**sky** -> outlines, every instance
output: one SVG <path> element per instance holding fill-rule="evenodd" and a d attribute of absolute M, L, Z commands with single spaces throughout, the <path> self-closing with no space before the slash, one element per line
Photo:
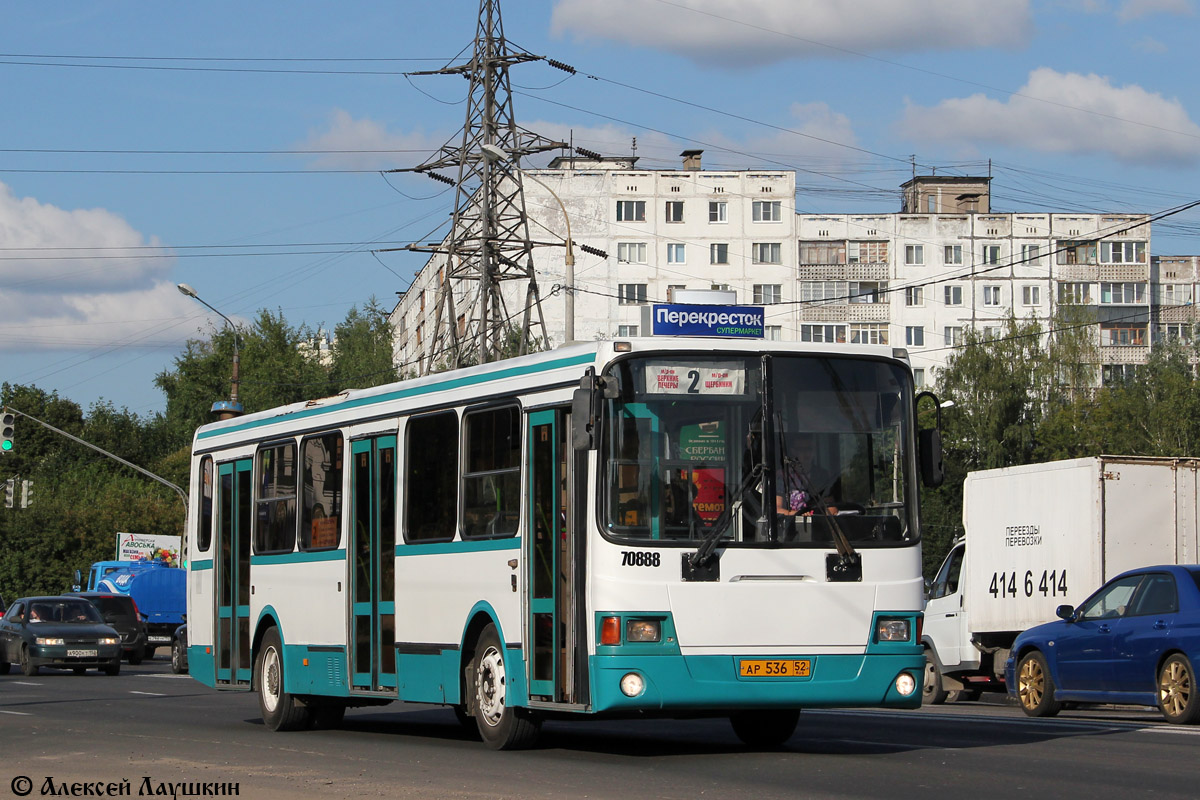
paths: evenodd
<path fill-rule="evenodd" d="M 175 287 L 184 282 L 233 322 L 245 323 L 265 308 L 313 328 L 331 328 L 373 297 L 390 309 L 422 264 L 421 255 L 378 251 L 444 236 L 454 200 L 449 188 L 419 175 L 386 172 L 416 165 L 462 134 L 467 83 L 460 77 L 408 75 L 460 63 L 469 56 L 479 14 L 479 0 L 157 3 L 87 0 L 56 6 L 20 0 L 6 4 L 0 43 L 0 382 L 32 384 L 89 407 L 103 401 L 145 416 L 166 408 L 153 377 L 173 365 L 189 338 L 203 337 L 225 322 Z M 1200 198 L 1200 84 L 1194 51 L 1200 36 L 1200 0 L 500 0 L 509 46 L 574 67 L 574 76 L 538 60 L 511 68 L 515 118 L 527 129 L 609 155 L 636 154 L 643 168 L 679 168 L 682 149 L 703 149 L 706 169 L 796 169 L 798 213 L 896 212 L 900 183 L 917 174 L 992 175 L 992 209 L 1016 212 L 1162 213 Z M 1157 255 L 1200 254 L 1200 211 L 1193 209 L 1155 223 L 1152 250 Z"/>

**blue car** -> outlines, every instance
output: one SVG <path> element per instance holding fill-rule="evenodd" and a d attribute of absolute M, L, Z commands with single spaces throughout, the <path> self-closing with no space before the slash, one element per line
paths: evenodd
<path fill-rule="evenodd" d="M 1157 706 L 1169 723 L 1190 724 L 1200 719 L 1200 689 L 1197 685 L 1196 665 L 1200 663 L 1200 566 L 1150 566 L 1122 573 L 1106 583 L 1077 608 L 1065 605 L 1056 609 L 1060 620 L 1032 628 L 1017 636 L 1005 668 L 1008 688 L 1028 716 L 1052 716 L 1060 711 L 1064 702 L 1136 704 Z"/>

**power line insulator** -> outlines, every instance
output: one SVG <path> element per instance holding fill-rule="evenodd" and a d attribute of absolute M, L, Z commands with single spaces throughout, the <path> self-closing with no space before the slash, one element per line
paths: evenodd
<path fill-rule="evenodd" d="M 547 59 L 546 62 L 549 66 L 574 75 L 578 72 L 574 67 L 554 59 Z"/>
<path fill-rule="evenodd" d="M 583 252 L 603 258 L 607 258 L 608 254 L 607 252 L 595 247 L 586 244 L 576 243 Z"/>
<path fill-rule="evenodd" d="M 596 160 L 602 160 L 602 155 L 597 152 L 584 148 L 578 147 L 574 147 L 575 152 L 584 157 Z"/>
<path fill-rule="evenodd" d="M 436 181 L 452 186 L 456 185 L 456 181 L 448 177 L 432 172 L 425 172 L 424 174 L 428 177 Z"/>

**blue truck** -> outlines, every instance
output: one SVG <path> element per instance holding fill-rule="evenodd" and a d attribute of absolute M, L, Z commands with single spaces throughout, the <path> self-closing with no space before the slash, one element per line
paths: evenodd
<path fill-rule="evenodd" d="M 86 587 L 87 591 L 109 592 L 132 597 L 147 625 L 147 643 L 144 657 L 151 658 L 158 647 L 171 647 L 175 630 L 184 623 L 186 608 L 186 570 L 168 566 L 160 561 L 104 561 L 93 563 L 89 571 Z M 81 583 L 82 576 L 76 572 L 76 584 Z"/>

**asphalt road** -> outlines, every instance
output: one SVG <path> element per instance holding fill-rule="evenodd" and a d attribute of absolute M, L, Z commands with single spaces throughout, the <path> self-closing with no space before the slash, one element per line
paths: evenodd
<path fill-rule="evenodd" d="M 215 692 L 185 676 L 172 676 L 164 659 L 124 667 L 119 677 L 47 671 L 30 679 L 15 671 L 0 678 L 0 800 L 30 785 L 30 797 L 41 797 L 51 778 L 55 790 L 113 785 L 134 798 L 148 791 L 171 797 L 170 784 L 237 784 L 238 796 L 253 798 L 443 797 L 736 798 L 979 798 L 1024 795 L 1041 798 L 1196 797 L 1200 790 L 1200 727 L 1167 726 L 1153 710 L 1101 708 L 1066 712 L 1051 720 L 1029 720 L 1013 707 L 982 703 L 950 705 L 918 711 L 805 711 L 796 734 L 781 750 L 755 751 L 740 745 L 725 720 L 684 720 L 548 722 L 537 750 L 500 753 L 489 751 L 458 724 L 451 710 L 396 704 L 382 708 L 350 710 L 342 730 L 275 734 L 263 728 L 254 695 Z"/>

